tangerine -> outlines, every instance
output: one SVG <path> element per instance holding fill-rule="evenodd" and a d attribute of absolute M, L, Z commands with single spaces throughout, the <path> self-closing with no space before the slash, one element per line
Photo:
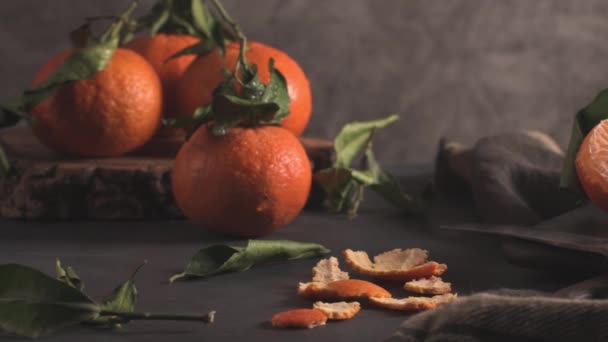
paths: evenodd
<path fill-rule="evenodd" d="M 175 160 L 172 175 L 172 189 L 177 205 L 190 220 L 214 232 L 229 235 L 245 237 L 261 236 L 272 232 L 291 222 L 301 211 L 305 204 L 310 190 L 312 178 L 311 166 L 306 153 L 298 138 L 284 128 L 276 126 L 242 127 L 233 128 L 224 136 L 214 136 L 207 126 L 201 126 L 181 148 Z"/>
<path fill-rule="evenodd" d="M 585 192 L 593 204 L 602 209 L 608 212 L 608 120 L 603 120 L 592 129 L 584 139 L 580 147 L 575 160 L 576 171 L 580 182 Z"/>
<path fill-rule="evenodd" d="M 249 63 L 257 65 L 259 78 L 266 85 L 270 79 L 270 72 L 268 66 L 270 58 L 275 59 L 275 68 L 281 72 L 287 81 L 288 91 L 291 102 L 289 108 L 290 114 L 282 120 L 281 125 L 298 136 L 302 134 L 310 119 L 312 108 L 312 96 L 309 82 L 304 72 L 295 60 L 284 52 L 259 42 L 248 42 L 247 47 L 246 58 Z M 239 44 L 235 43 L 227 45 L 224 59 L 216 49 L 193 62 L 178 83 L 177 90 L 177 115 L 187 117 L 191 116 L 196 109 L 211 102 L 214 89 L 224 80 L 223 69 L 234 70 L 239 56 Z"/>
<path fill-rule="evenodd" d="M 159 126 L 162 107 L 162 91 L 159 79 L 151 65 L 143 57 L 132 51 L 118 48 L 114 53 L 107 67 L 86 80 L 70 82 L 60 86 L 56 93 L 31 109 L 30 113 L 34 120 L 32 124 L 33 131 L 43 144 L 58 152 L 81 157 L 104 157 L 115 156 L 130 152 L 144 145 L 154 134 Z M 33 86 L 37 86 L 47 79 L 64 60 L 72 54 L 73 50 L 67 50 L 56 55 L 39 70 L 33 81 Z"/>
<path fill-rule="evenodd" d="M 152 36 L 141 36 L 134 39 L 127 43 L 124 48 L 132 50 L 143 56 L 155 69 L 162 83 L 164 108 L 163 113 L 164 117 L 174 117 L 177 110 L 176 101 L 177 97 L 176 90 L 178 82 L 191 63 L 196 59 L 196 55 L 185 55 L 169 60 L 169 58 L 187 47 L 197 43 L 201 40 L 196 37 L 184 34 L 167 34 L 162 33 Z"/>

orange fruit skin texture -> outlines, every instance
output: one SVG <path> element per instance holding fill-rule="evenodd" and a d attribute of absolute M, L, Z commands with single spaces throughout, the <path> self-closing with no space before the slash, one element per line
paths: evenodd
<path fill-rule="evenodd" d="M 317 309 L 295 309 L 279 313 L 273 316 L 271 322 L 273 327 L 290 328 L 308 328 L 317 325 L 325 324 L 328 318 L 326 314 Z"/>
<path fill-rule="evenodd" d="M 347 279 L 343 280 L 339 280 L 328 284 L 327 287 L 332 291 L 340 298 L 372 297 L 382 297 L 389 298 L 393 296 L 385 289 L 373 283 L 364 280 L 352 279 Z"/>
<path fill-rule="evenodd" d="M 212 135 L 206 126 L 201 126 L 181 148 L 175 160 L 172 176 L 172 189 L 177 205 L 190 220 L 211 231 L 222 234 L 243 237 L 253 237 L 268 234 L 291 222 L 302 210 L 306 202 L 311 186 L 311 166 L 306 153 L 298 139 L 286 129 L 276 126 L 263 126 L 255 128 L 233 128 L 224 136 L 217 137 Z"/>
<path fill-rule="evenodd" d="M 271 57 L 275 59 L 275 68 L 281 72 L 287 81 L 289 95 L 291 102 L 289 109 L 290 113 L 286 118 L 282 120 L 281 125 L 298 136 L 302 134 L 310 119 L 312 108 L 312 96 L 309 82 L 304 72 L 294 59 L 283 52 L 272 47 L 256 42 L 249 42 L 246 57 L 249 64 L 257 64 L 259 78 L 266 85 L 270 79 L 270 72 L 267 66 Z M 239 44 L 229 44 L 226 49 L 225 58 L 222 58 L 217 49 L 192 63 L 178 84 L 177 93 L 178 115 L 190 117 L 196 109 L 211 102 L 214 89 L 224 80 L 222 72 L 223 68 L 232 71 L 237 63 L 239 52 Z"/>
<path fill-rule="evenodd" d="M 575 162 L 576 171 L 581 184 L 585 192 L 593 204 L 605 211 L 608 211 L 608 174 L 601 175 L 600 168 L 608 166 L 608 121 L 604 120 L 593 129 L 585 138 L 578 151 Z"/>
<path fill-rule="evenodd" d="M 194 44 L 198 43 L 200 39 L 189 35 L 181 34 L 161 34 L 163 33 L 152 36 L 141 36 L 134 39 L 127 43 L 124 48 L 132 50 L 143 56 L 155 69 L 162 83 L 164 106 L 163 113 L 165 117 L 174 117 L 177 111 L 176 100 L 177 85 L 179 80 L 192 62 L 196 59 L 196 55 L 187 55 L 166 61 L 172 56 L 185 48 Z"/>
<path fill-rule="evenodd" d="M 32 126 L 33 131 L 43 144 L 58 152 L 70 155 L 84 157 L 105 157 L 116 156 L 130 152 L 142 146 L 152 137 L 159 127 L 162 107 L 162 91 L 160 81 L 153 68 L 143 57 L 129 50 L 117 49 L 106 68 L 88 79 L 68 83 L 61 86 L 55 94 L 33 108 L 30 112 L 34 119 Z M 73 50 L 67 50 L 56 55 L 38 71 L 33 81 L 33 86 L 37 86 L 49 77 L 56 68 L 71 54 Z"/>

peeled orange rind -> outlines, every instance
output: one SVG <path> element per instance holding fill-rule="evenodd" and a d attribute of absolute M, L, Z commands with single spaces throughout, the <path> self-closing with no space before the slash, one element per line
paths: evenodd
<path fill-rule="evenodd" d="M 313 308 L 321 311 L 326 314 L 329 320 L 345 320 L 353 318 L 360 310 L 361 306 L 359 302 L 345 302 L 327 303 L 319 301 L 313 304 Z"/>
<path fill-rule="evenodd" d="M 312 270 L 313 276 L 312 281 L 326 284 L 334 281 L 341 280 L 349 279 L 349 274 L 343 271 L 339 268 L 339 264 L 338 259 L 334 257 L 331 257 L 327 259 L 320 260 L 317 264 Z"/>
<path fill-rule="evenodd" d="M 437 308 L 439 306 L 447 304 L 457 299 L 457 295 L 448 293 L 448 294 L 439 295 L 431 297 L 410 297 L 398 299 L 396 298 L 386 298 L 370 297 L 369 301 L 376 306 L 387 309 L 409 312 L 415 312 L 429 310 Z"/>
<path fill-rule="evenodd" d="M 272 317 L 271 323 L 273 327 L 286 328 L 314 328 L 314 327 L 326 324 L 328 317 L 323 311 L 315 309 L 295 309 L 282 312 L 277 314 Z"/>
<path fill-rule="evenodd" d="M 429 278 L 419 279 L 406 282 L 403 287 L 407 291 L 420 294 L 436 295 L 440 295 L 452 292 L 451 291 L 451 283 L 444 282 L 440 277 L 432 276 Z"/>
<path fill-rule="evenodd" d="M 368 254 L 364 251 L 355 251 L 348 249 L 343 252 L 346 261 L 354 270 L 367 276 L 378 278 L 405 281 L 441 275 L 447 270 L 447 265 L 438 263 L 433 261 L 427 262 L 428 256 L 428 252 L 418 248 L 410 249 L 394 249 L 375 256 L 373 263 L 370 259 Z"/>
<path fill-rule="evenodd" d="M 391 297 L 391 295 L 388 291 L 381 287 L 368 281 L 355 279 L 345 279 L 336 281 L 326 284 L 318 282 L 304 283 L 300 283 L 298 290 L 298 294 L 305 297 L 330 300 L 341 300 L 353 298 L 372 297 L 377 297 L 382 298 L 387 297 Z"/>

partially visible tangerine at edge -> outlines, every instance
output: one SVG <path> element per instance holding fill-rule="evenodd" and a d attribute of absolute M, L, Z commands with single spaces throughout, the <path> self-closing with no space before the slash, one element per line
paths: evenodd
<path fill-rule="evenodd" d="M 603 120 L 588 133 L 580 147 L 576 157 L 575 165 L 577 174 L 580 182 L 585 192 L 593 204 L 605 211 L 608 211 L 608 120 Z"/>

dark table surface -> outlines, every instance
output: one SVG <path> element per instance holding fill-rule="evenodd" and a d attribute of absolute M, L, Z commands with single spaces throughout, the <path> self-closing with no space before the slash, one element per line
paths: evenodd
<path fill-rule="evenodd" d="M 357 341 L 376 341 L 388 337 L 408 315 L 375 309 L 365 306 L 355 319 L 309 330 L 278 330 L 270 327 L 269 321 L 273 314 L 292 308 L 311 307 L 311 301 L 296 296 L 297 282 L 310 281 L 312 268 L 318 259 L 301 260 L 262 265 L 246 272 L 226 274 L 202 280 L 167 284 L 168 277 L 182 268 L 190 256 L 206 244 L 221 242 L 244 243 L 208 234 L 200 228 L 185 222 L 69 222 L 43 223 L 0 221 L 0 263 L 23 263 L 54 275 L 54 257 L 60 257 L 65 265 L 72 265 L 85 281 L 87 294 L 97 299 L 109 293 L 114 286 L 125 280 L 142 260 L 150 261 L 136 278 L 140 297 L 138 310 L 145 311 L 199 313 L 216 310 L 216 322 L 211 325 L 183 322 L 134 322 L 121 330 L 92 332 L 89 328 L 80 327 L 59 333 L 44 339 L 50 341 L 165 341 L 173 339 L 181 341 L 259 341 L 302 341 L 307 340 L 328 341 L 342 340 Z M 441 231 L 436 227 L 440 223 L 454 223 L 472 221 L 470 202 L 463 200 L 439 201 L 430 220 L 423 221 L 405 217 L 369 195 L 360 215 L 353 220 L 316 211 L 306 211 L 287 227 L 265 238 L 318 242 L 332 249 L 332 255 L 339 256 L 344 269 L 351 271 L 343 262 L 341 251 L 347 248 L 366 250 L 371 254 L 394 248 L 420 247 L 430 250 L 431 259 L 448 263 L 449 269 L 443 278 L 453 283 L 453 290 L 462 296 L 480 291 L 504 288 L 527 288 L 546 291 L 553 291 L 580 280 L 511 265 L 501 256 L 500 243 L 496 238 L 471 234 Z M 396 297 L 405 295 L 398 284 L 384 284 Z M 1 335 L 0 340 L 21 340 Z"/>

